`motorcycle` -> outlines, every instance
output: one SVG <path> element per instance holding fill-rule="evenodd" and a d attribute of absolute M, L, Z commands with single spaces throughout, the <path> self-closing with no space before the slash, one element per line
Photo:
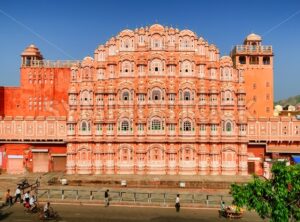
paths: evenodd
<path fill-rule="evenodd" d="M 43 221 L 49 220 L 53 220 L 58 221 L 60 220 L 60 218 L 59 214 L 55 211 L 54 211 L 52 207 L 51 208 L 50 206 L 48 215 L 43 211 L 41 211 L 39 215 L 39 219 Z"/>
<path fill-rule="evenodd" d="M 24 206 L 24 212 L 30 214 L 35 214 L 42 211 L 42 207 L 38 205 L 38 204 L 37 202 L 33 208 L 27 203 L 25 203 Z"/>

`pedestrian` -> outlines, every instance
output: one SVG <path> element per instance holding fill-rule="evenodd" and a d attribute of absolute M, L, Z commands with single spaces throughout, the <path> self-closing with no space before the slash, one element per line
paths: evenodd
<path fill-rule="evenodd" d="M 16 203 L 19 198 L 20 202 L 21 204 L 22 202 L 21 195 L 21 191 L 19 185 L 16 189 L 15 194 L 15 198 L 14 203 Z"/>
<path fill-rule="evenodd" d="M 177 194 L 175 202 L 176 213 L 177 212 L 181 211 L 180 210 L 180 200 L 179 196 L 181 195 Z"/>
<path fill-rule="evenodd" d="M 109 189 L 107 189 L 104 194 L 105 203 L 105 207 L 108 207 L 109 205 Z"/>
<path fill-rule="evenodd" d="M 30 195 L 30 191 L 27 191 L 24 195 L 24 203 L 25 201 L 24 205 L 29 205 Z"/>
<path fill-rule="evenodd" d="M 30 198 L 29 202 L 30 206 L 30 210 L 33 211 L 37 206 L 36 200 L 34 195 L 33 194 Z"/>
<path fill-rule="evenodd" d="M 44 211 L 44 218 L 49 218 L 50 216 L 50 202 L 47 202 L 44 206 L 43 213 Z"/>
<path fill-rule="evenodd" d="M 10 189 L 9 188 L 5 194 L 6 205 L 12 206 L 12 197 L 10 193 Z"/>
<path fill-rule="evenodd" d="M 224 211 L 226 210 L 226 206 L 224 201 L 221 201 L 220 209 L 221 207 L 221 209 L 219 210 Z"/>

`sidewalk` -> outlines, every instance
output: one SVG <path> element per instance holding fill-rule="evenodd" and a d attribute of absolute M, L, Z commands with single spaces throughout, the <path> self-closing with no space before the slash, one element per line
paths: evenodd
<path fill-rule="evenodd" d="M 226 194 L 229 190 L 231 183 L 245 183 L 251 180 L 252 176 L 226 176 L 220 175 L 216 176 L 206 175 L 208 176 L 191 175 L 67 175 L 61 172 L 53 172 L 49 173 L 28 173 L 20 175 L 16 175 L 0 174 L 0 196 L 8 189 L 11 189 L 12 193 L 14 193 L 17 184 L 21 179 L 26 178 L 31 183 L 39 179 L 41 189 L 72 189 L 89 190 L 109 188 L 117 191 L 122 190 L 142 192 L 142 191 L 179 192 L 187 192 L 202 191 L 208 193 Z M 61 183 L 61 179 L 66 179 L 69 185 L 63 186 Z M 121 186 L 121 181 L 127 185 L 125 186 Z"/>

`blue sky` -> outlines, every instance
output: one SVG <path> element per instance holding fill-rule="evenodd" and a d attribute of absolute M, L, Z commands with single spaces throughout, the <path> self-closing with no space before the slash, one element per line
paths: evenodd
<path fill-rule="evenodd" d="M 134 28 L 153 24 L 157 22 L 164 25 L 176 27 L 180 29 L 190 29 L 210 42 L 216 44 L 222 55 L 228 55 L 234 45 L 241 44 L 246 36 L 252 32 L 262 35 L 264 45 L 273 45 L 275 57 L 274 74 L 274 95 L 276 100 L 290 96 L 300 94 L 300 0 L 283 1 L 257 0 L 246 1 L 238 0 L 227 1 L 223 0 L 206 1 L 158 0 L 145 1 L 139 0 L 118 1 L 60 0 L 44 0 L 40 1 L 26 0 L 0 0 L 0 85 L 11 86 L 19 86 L 20 53 L 32 42 L 39 48 L 46 59 L 55 60 L 82 59 L 87 55 L 92 55 L 95 48 L 125 28 Z"/>

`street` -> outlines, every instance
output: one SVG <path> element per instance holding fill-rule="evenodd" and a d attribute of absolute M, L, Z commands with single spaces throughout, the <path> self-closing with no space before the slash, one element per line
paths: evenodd
<path fill-rule="evenodd" d="M 101 222 L 143 222 L 147 221 L 156 222 L 197 222 L 201 221 L 206 222 L 225 221 L 225 218 L 219 218 L 217 209 L 194 209 L 182 208 L 180 212 L 176 213 L 174 208 L 135 207 L 119 206 L 110 206 L 106 208 L 102 205 L 87 206 L 87 205 L 70 205 L 53 204 L 52 207 L 59 213 L 60 217 L 59 221 L 64 222 L 90 222 L 94 221 Z M 3 208 L 0 220 L 1 221 L 22 222 L 39 221 L 38 214 L 28 214 L 23 211 L 23 206 L 19 204 L 15 204 L 12 208 Z M 254 222 L 263 221 L 254 213 L 248 212 L 244 214 L 242 221 L 246 222 L 248 221 Z"/>

